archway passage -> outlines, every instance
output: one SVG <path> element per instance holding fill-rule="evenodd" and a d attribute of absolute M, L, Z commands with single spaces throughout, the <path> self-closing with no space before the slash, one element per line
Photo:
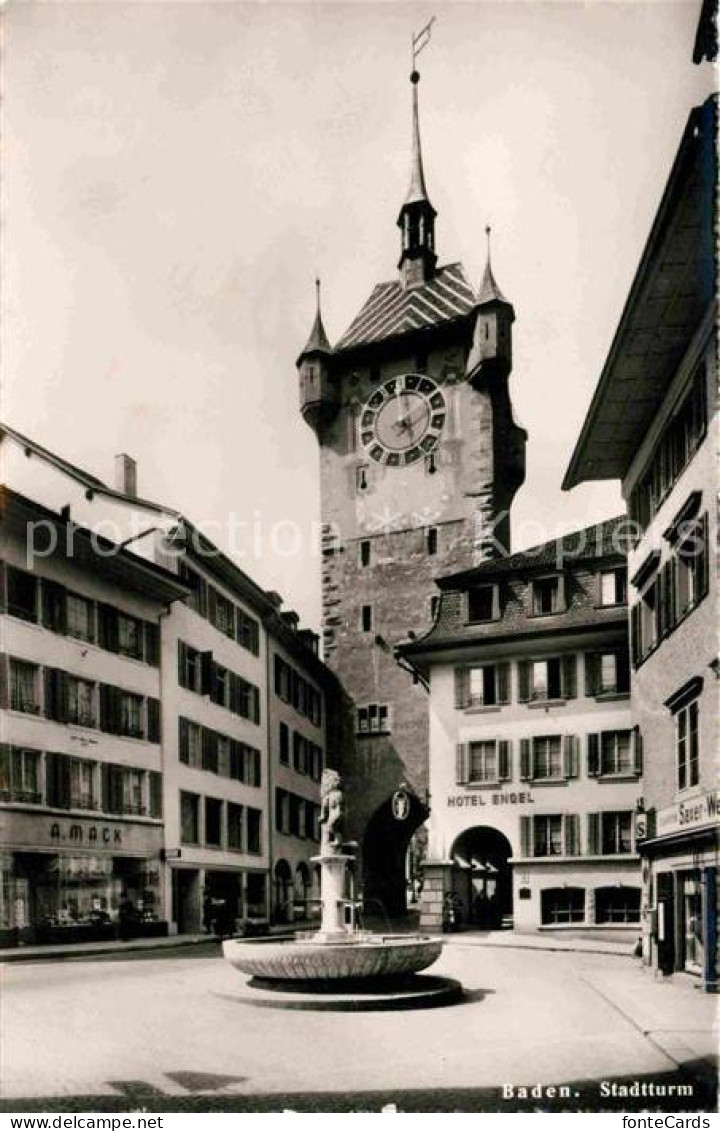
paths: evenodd
<path fill-rule="evenodd" d="M 427 808 L 414 794 L 407 792 L 407 804 L 393 806 L 393 797 L 389 797 L 381 804 L 367 823 L 363 843 L 363 900 L 366 913 L 384 915 L 390 918 L 405 915 L 407 911 L 408 886 L 407 865 L 408 847 L 413 835 L 429 815 Z"/>
<path fill-rule="evenodd" d="M 512 855 L 512 847 L 506 836 L 498 830 L 488 826 L 476 826 L 464 831 L 454 842 L 451 851 L 455 894 L 461 899 L 460 912 L 463 922 L 486 929 L 499 929 L 512 915 L 512 866 L 507 862 Z"/>

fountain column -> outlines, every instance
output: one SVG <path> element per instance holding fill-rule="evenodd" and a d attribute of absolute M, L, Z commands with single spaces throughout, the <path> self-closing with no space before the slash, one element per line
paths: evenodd
<path fill-rule="evenodd" d="M 314 937 L 324 942 L 347 941 L 349 932 L 345 919 L 345 908 L 347 904 L 346 891 L 346 875 L 349 862 L 353 860 L 352 856 L 342 853 L 323 855 L 312 858 L 314 863 L 319 863 L 321 872 L 321 903 L 322 913 L 320 930 Z"/>

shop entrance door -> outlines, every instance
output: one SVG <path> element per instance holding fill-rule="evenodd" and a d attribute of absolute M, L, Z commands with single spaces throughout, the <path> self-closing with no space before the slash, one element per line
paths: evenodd
<path fill-rule="evenodd" d="M 703 973 L 705 961 L 705 951 L 703 925 L 701 885 L 698 873 L 693 873 L 683 876 L 683 916 L 684 938 L 684 969 L 691 973 L 699 975 Z"/>

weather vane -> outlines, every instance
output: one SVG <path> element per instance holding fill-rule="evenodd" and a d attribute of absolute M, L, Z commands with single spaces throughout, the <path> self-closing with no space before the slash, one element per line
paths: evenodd
<path fill-rule="evenodd" d="M 419 79 L 419 75 L 416 69 L 416 60 L 421 51 L 426 47 L 430 40 L 432 26 L 436 19 L 434 15 L 427 24 L 418 33 L 411 36 L 412 72 L 412 80 L 416 83 Z"/>

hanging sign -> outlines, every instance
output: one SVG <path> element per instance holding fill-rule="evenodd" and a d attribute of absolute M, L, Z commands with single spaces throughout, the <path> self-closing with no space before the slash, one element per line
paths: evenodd
<path fill-rule="evenodd" d="M 400 821 L 404 820 L 408 817 L 410 808 L 410 798 L 404 786 L 400 786 L 392 796 L 391 805 L 393 815 L 396 820 Z"/>

